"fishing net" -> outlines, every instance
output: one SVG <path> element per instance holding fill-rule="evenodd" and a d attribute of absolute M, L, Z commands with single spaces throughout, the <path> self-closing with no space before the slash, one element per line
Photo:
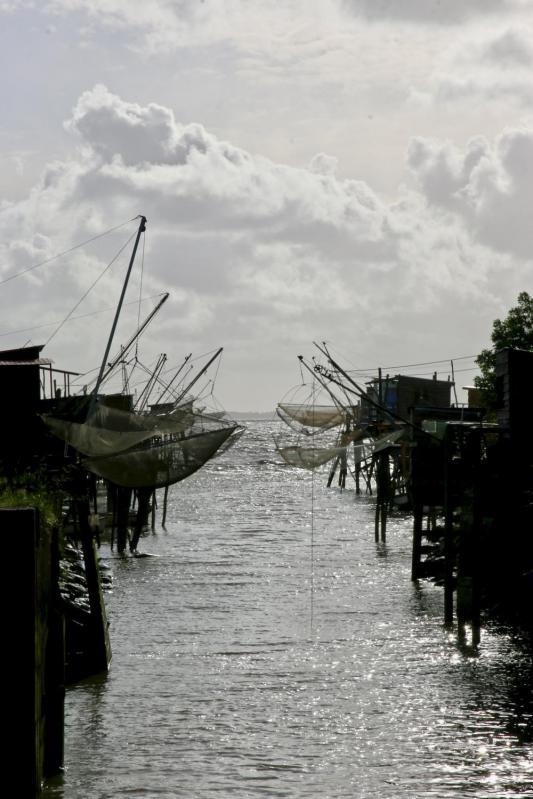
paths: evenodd
<path fill-rule="evenodd" d="M 374 443 L 372 439 L 366 439 L 359 444 L 354 444 L 353 451 L 353 459 L 355 465 L 359 465 L 371 459 L 374 451 Z"/>
<path fill-rule="evenodd" d="M 223 445 L 231 445 L 236 439 L 229 441 L 242 429 L 235 424 L 201 432 L 167 436 L 163 439 L 153 439 L 127 451 L 103 457 L 86 459 L 83 464 L 88 470 L 117 485 L 129 488 L 160 488 L 181 481 L 196 471 L 218 452 Z"/>
<path fill-rule="evenodd" d="M 137 413 L 107 406 L 99 402 L 83 423 L 49 415 L 42 415 L 43 420 L 52 433 L 83 454 L 92 457 L 98 457 L 127 450 L 156 435 L 170 435 L 188 430 L 194 423 L 196 417 L 188 405 L 183 408 L 179 406 L 166 413 Z"/>
<path fill-rule="evenodd" d="M 314 429 L 319 428 L 325 430 L 341 425 L 345 422 L 346 416 L 344 410 L 333 405 L 329 406 L 325 405 L 287 403 L 279 403 L 277 407 L 277 414 L 285 423 L 292 427 L 291 422 L 295 421 L 304 427 L 309 427 Z"/>
<path fill-rule="evenodd" d="M 291 466 L 307 469 L 313 469 L 321 466 L 336 458 L 346 454 L 346 447 L 331 446 L 329 447 L 308 447 L 293 445 L 283 446 L 276 444 L 276 449 L 286 463 Z"/>

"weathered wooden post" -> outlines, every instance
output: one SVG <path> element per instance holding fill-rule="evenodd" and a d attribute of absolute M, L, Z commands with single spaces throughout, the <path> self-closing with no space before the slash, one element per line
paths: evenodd
<path fill-rule="evenodd" d="M 137 513 L 134 531 L 130 543 L 130 550 L 133 554 L 136 552 L 138 543 L 140 539 L 142 532 L 148 521 L 150 500 L 152 493 L 152 489 L 148 488 L 141 488 L 137 490 Z"/>
<path fill-rule="evenodd" d="M 481 478 L 481 471 L 482 467 L 481 460 L 482 455 L 481 438 L 481 429 L 477 428 L 474 432 L 475 440 L 473 469 L 472 524 L 470 539 L 471 554 L 470 559 L 470 567 L 472 584 L 471 597 L 472 646 L 476 647 L 480 644 L 481 632 L 481 611 L 480 558 L 482 519 L 482 506 L 481 497 L 482 493 Z"/>
<path fill-rule="evenodd" d="M 51 547 L 51 533 L 48 528 L 40 526 L 38 511 L 34 508 L 0 509 L 0 521 L 5 553 L 16 547 L 17 568 L 5 567 L 0 584 L 0 595 L 4 609 L 4 625 L 5 645 L 3 667 L 4 682 L 12 701 L 5 704 L 3 750 L 5 764 L 17 764 L 16 795 L 30 798 L 40 796 L 43 777 L 62 766 L 63 728 L 61 669 L 50 666 L 50 660 L 61 656 L 59 651 L 51 652 L 57 632 L 49 633 L 49 613 L 57 586 L 52 585 L 58 572 L 50 567 L 58 549 Z"/>
<path fill-rule="evenodd" d="M 454 527 L 453 482 L 450 437 L 450 429 L 448 425 L 445 441 L 444 466 L 444 513 L 445 517 L 444 548 L 444 624 L 450 627 L 453 623 L 454 566 L 455 562 Z"/>
<path fill-rule="evenodd" d="M 165 527 L 167 512 L 168 490 L 170 486 L 166 485 L 164 491 L 163 511 L 162 514 L 162 526 L 164 530 L 166 528 Z"/>
<path fill-rule="evenodd" d="M 155 528 L 157 503 L 157 499 L 156 490 L 153 490 L 152 494 L 151 503 L 151 531 L 155 533 Z"/>
<path fill-rule="evenodd" d="M 117 514 L 116 512 L 117 524 L 117 551 L 122 554 L 126 549 L 128 538 L 129 516 L 132 494 L 132 489 L 117 486 L 116 492 Z"/>
<path fill-rule="evenodd" d="M 420 566 L 422 547 L 422 533 L 423 505 L 418 501 L 413 502 L 413 531 L 412 554 L 411 577 L 412 580 L 417 580 L 420 575 Z"/>
<path fill-rule="evenodd" d="M 91 672 L 107 671 L 111 658 L 111 650 L 107 618 L 104 597 L 99 574 L 96 544 L 89 523 L 89 503 L 87 499 L 77 500 L 81 540 L 90 608 L 90 639 L 88 643 L 87 664 Z"/>
<path fill-rule="evenodd" d="M 345 451 L 340 457 L 339 464 L 340 464 L 339 473 L 338 483 L 340 488 L 345 489 L 346 485 L 347 469 L 347 459 Z"/>
<path fill-rule="evenodd" d="M 390 502 L 390 474 L 389 453 L 386 451 L 380 451 L 376 457 L 376 476 L 377 488 L 375 518 L 375 541 L 386 541 L 386 528 L 388 507 Z"/>
<path fill-rule="evenodd" d="M 50 546 L 50 579 L 48 625 L 46 648 L 44 715 L 44 735 L 45 739 L 43 768 L 44 776 L 48 777 L 58 774 L 64 765 L 64 714 L 65 692 L 65 618 L 60 606 L 59 581 L 59 568 L 60 552 L 59 531 L 56 526 L 52 531 Z"/>
<path fill-rule="evenodd" d="M 336 471 L 339 461 L 339 456 L 337 456 L 334 460 L 328 476 L 327 487 L 331 487 Z"/>
<path fill-rule="evenodd" d="M 356 463 L 355 468 L 355 477 L 356 495 L 360 495 L 361 491 L 360 486 L 360 478 L 361 468 L 360 463 Z"/>

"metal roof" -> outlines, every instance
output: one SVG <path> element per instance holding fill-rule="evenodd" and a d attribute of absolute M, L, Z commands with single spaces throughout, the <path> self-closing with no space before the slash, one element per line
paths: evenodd
<path fill-rule="evenodd" d="M 45 358 L 39 358 L 32 360 L 0 360 L 0 366 L 48 366 L 52 364 L 52 360 Z"/>

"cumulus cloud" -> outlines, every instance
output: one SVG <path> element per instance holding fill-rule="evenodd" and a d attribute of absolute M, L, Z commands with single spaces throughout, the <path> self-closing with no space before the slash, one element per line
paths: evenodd
<path fill-rule="evenodd" d="M 360 339 L 401 346 L 397 323 L 411 313 L 412 325 L 431 324 L 421 346 L 430 346 L 448 325 L 449 305 L 468 314 L 472 303 L 498 295 L 502 270 L 514 268 L 513 281 L 520 281 L 530 240 L 525 205 L 531 205 L 531 176 L 523 166 L 531 162 L 533 131 L 507 131 L 493 144 L 478 138 L 463 151 L 440 142 L 416 139 L 409 150 L 409 165 L 418 183 L 417 191 L 405 192 L 395 203 L 387 203 L 363 181 L 338 178 L 335 159 L 318 152 L 307 168 L 291 167 L 248 152 L 221 139 L 198 124 L 180 124 L 169 107 L 129 103 L 100 85 L 81 95 L 65 127 L 79 142 L 78 154 L 70 160 L 50 163 L 28 199 L 0 207 L 1 277 L 8 276 L 142 212 L 148 217 L 146 264 L 143 279 L 145 293 L 170 290 L 172 315 L 156 330 L 153 346 L 166 351 L 170 339 L 183 351 L 223 343 L 242 354 L 239 369 L 253 368 L 258 381 L 264 380 L 252 352 L 297 350 L 315 337 Z M 94 310 L 118 296 L 122 272 L 104 270 L 111 254 L 103 239 L 89 249 L 72 251 L 62 262 L 8 283 L 0 301 L 4 325 L 15 324 L 24 308 L 34 319 L 55 320 L 102 274 L 88 308 Z M 96 361 L 105 327 L 84 338 L 83 356 Z M 81 358 L 79 343 L 72 334 L 61 346 L 63 353 Z M 112 233 L 113 252 L 123 243 L 130 229 L 126 227 Z M 504 221 L 512 219 L 514 235 Z"/>
<path fill-rule="evenodd" d="M 492 145 L 483 138 L 474 139 L 462 151 L 450 144 L 419 138 L 412 141 L 408 154 L 408 163 L 429 203 L 452 211 L 469 229 L 480 243 L 505 253 L 510 253 L 524 259 L 530 259 L 533 252 L 533 229 L 530 222 L 533 209 L 532 179 L 533 175 L 533 129 L 525 128 L 503 131 Z"/>

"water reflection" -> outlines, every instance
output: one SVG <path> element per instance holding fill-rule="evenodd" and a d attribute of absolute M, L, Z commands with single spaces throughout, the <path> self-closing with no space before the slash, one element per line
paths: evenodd
<path fill-rule="evenodd" d="M 375 542 L 376 554 L 378 558 L 387 558 L 389 554 L 389 548 L 386 542 L 382 541 L 377 541 L 379 542 Z"/>
<path fill-rule="evenodd" d="M 229 464 L 225 459 L 170 491 L 166 533 L 149 534 L 144 547 L 160 557 L 113 561 L 114 592 L 108 601 L 114 659 L 108 681 L 89 681 L 68 692 L 67 771 L 62 785 L 53 786 L 47 796 L 68 799 L 102 799 L 106 797 L 192 797 L 202 799 L 266 796 L 410 799 L 414 797 L 511 797 L 531 792 L 532 678 L 530 652 L 503 628 L 485 627 L 478 657 L 470 657 L 443 627 L 443 591 L 434 585 L 410 580 L 411 524 L 400 517 L 389 520 L 386 544 L 375 544 L 373 503 L 350 492 L 329 491 L 315 478 L 313 519 L 308 475 L 277 467 L 270 456 L 266 429 L 262 427 L 240 440 Z M 313 633 L 309 635 L 311 607 L 311 520 L 314 534 Z"/>

